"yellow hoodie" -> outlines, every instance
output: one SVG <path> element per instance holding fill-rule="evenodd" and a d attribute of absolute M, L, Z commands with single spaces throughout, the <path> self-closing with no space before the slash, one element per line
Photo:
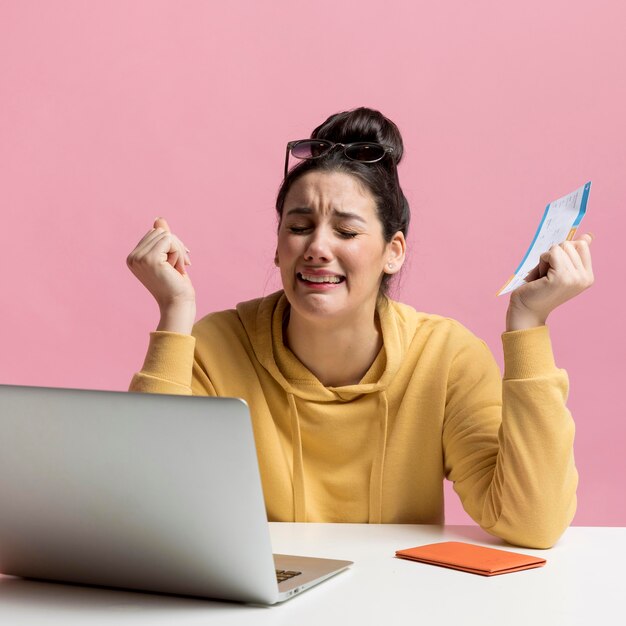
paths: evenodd
<path fill-rule="evenodd" d="M 167 332 L 153 332 L 144 365 L 131 382 L 130 391 L 242 397 L 250 406 L 268 517 L 272 521 L 407 523 L 443 523 L 443 477 L 451 479 L 467 513 L 485 530 L 515 544 L 540 548 L 551 547 L 571 521 L 575 511 L 577 475 L 573 459 L 574 423 L 565 405 L 569 386 L 566 372 L 555 367 L 547 326 L 502 334 L 506 370 L 503 379 L 487 345 L 453 319 L 417 312 L 410 307 L 387 299 L 377 309 L 384 346 L 360 384 L 326 388 L 283 343 L 282 325 L 288 303 L 282 291 L 266 297 L 239 304 L 236 309 L 210 314 L 194 325 L 193 336 Z"/>

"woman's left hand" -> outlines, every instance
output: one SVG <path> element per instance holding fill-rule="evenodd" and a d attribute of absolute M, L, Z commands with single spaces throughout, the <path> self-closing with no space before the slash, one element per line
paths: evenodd
<path fill-rule="evenodd" d="M 593 237 L 592 233 L 586 233 L 580 239 L 562 242 L 540 256 L 540 262 L 526 277 L 526 283 L 515 290 L 511 295 L 507 317 L 507 331 L 543 325 L 551 311 L 591 286 L 594 281 L 591 259 L 590 246 Z"/>

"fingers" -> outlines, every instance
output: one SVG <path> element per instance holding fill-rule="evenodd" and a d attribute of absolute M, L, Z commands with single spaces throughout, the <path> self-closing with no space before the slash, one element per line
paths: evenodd
<path fill-rule="evenodd" d="M 537 267 L 537 277 L 540 278 L 546 275 L 551 266 L 549 261 L 550 257 L 550 252 L 545 252 L 540 257 L 539 263 Z"/>
<path fill-rule="evenodd" d="M 557 271 L 563 271 L 564 268 L 573 269 L 571 260 L 565 251 L 559 245 L 553 245 L 550 249 L 542 254 L 539 259 L 539 263 L 532 269 L 528 273 L 523 280 L 528 283 L 535 281 L 548 276 L 550 269 Z"/>
<path fill-rule="evenodd" d="M 185 266 L 191 265 L 189 253 L 189 249 L 185 247 L 181 240 L 172 233 L 165 219 L 161 218 L 157 218 L 154 223 L 154 227 L 144 236 L 131 253 L 127 259 L 127 263 L 130 267 L 135 263 L 141 262 L 150 255 L 155 255 L 155 259 L 160 257 L 162 262 L 167 262 L 182 275 L 186 274 Z"/>
<path fill-rule="evenodd" d="M 138 250 L 143 248 L 151 243 L 157 237 L 165 231 L 162 229 L 157 229 L 153 228 L 147 232 L 137 244 L 134 248 L 133 253 Z"/>
<path fill-rule="evenodd" d="M 176 250 L 177 254 L 177 261 L 174 265 L 182 274 L 186 274 L 185 265 L 191 265 L 191 261 L 189 255 L 189 250 L 185 247 L 183 243 L 179 238 L 172 234 L 172 243 Z"/>
<path fill-rule="evenodd" d="M 580 257 L 582 264 L 586 271 L 590 273 L 590 274 L 593 279 L 593 274 L 591 258 L 590 246 L 594 236 L 592 233 L 585 233 L 582 237 L 572 242 L 574 245 Z"/>
<path fill-rule="evenodd" d="M 153 228 L 155 229 L 162 228 L 166 231 L 171 232 L 171 230 L 165 218 L 159 217 L 157 217 L 154 222 Z"/>
<path fill-rule="evenodd" d="M 553 245 L 549 250 L 541 254 L 538 266 L 538 278 L 547 276 L 550 269 L 554 269 L 556 271 L 561 271 L 567 268 L 571 268 L 571 261 L 565 251 L 558 245 Z"/>
<path fill-rule="evenodd" d="M 141 262 L 154 250 L 167 235 L 163 230 L 159 229 L 150 231 L 137 245 L 127 258 L 127 265 L 132 268 L 134 264 Z"/>
<path fill-rule="evenodd" d="M 566 241 L 560 244 L 560 248 L 567 254 L 574 268 L 579 271 L 584 271 L 585 269 L 577 247 L 573 241 Z"/>
<path fill-rule="evenodd" d="M 593 235 L 587 233 L 577 240 L 571 240 L 563 242 L 560 246 L 567 254 L 570 259 L 575 270 L 591 284 L 593 281 L 593 274 L 591 260 L 590 245 L 593 239 Z"/>
<path fill-rule="evenodd" d="M 165 252 L 169 252 L 170 244 L 170 238 L 168 233 L 162 229 L 158 229 L 147 234 L 149 235 L 144 238 L 143 243 L 139 243 L 132 255 L 138 260 L 140 260 L 156 249 L 162 250 L 164 241 L 167 245 Z"/>
<path fill-rule="evenodd" d="M 576 240 L 569 240 L 554 246 L 540 256 L 539 264 L 529 271 L 525 278 L 525 282 L 532 282 L 547 275 L 548 271 L 552 267 L 556 270 L 560 270 L 565 267 L 574 268 L 577 270 L 587 272 L 593 282 L 591 259 L 589 247 L 594 237 L 592 233 L 586 233 Z M 567 256 L 563 255 L 558 249 L 562 250 Z"/>
<path fill-rule="evenodd" d="M 582 252 L 590 261 L 589 244 L 592 238 L 586 235 L 582 238 L 574 241 L 568 239 L 560 244 L 554 245 L 540 256 L 539 272 L 542 277 L 551 267 L 557 270 L 572 269 L 581 270 L 585 270 L 585 265 L 581 256 Z"/>
<path fill-rule="evenodd" d="M 530 270 L 524 279 L 527 282 L 531 282 L 540 278 L 539 269 L 539 264 Z"/>
<path fill-rule="evenodd" d="M 190 265 L 190 261 L 188 262 L 189 257 L 185 251 L 185 247 L 179 239 L 170 232 L 164 233 L 169 240 L 169 247 L 166 253 L 166 258 L 168 263 L 183 275 L 186 275 L 185 265 Z"/>
<path fill-rule="evenodd" d="M 189 255 L 189 249 L 183 244 L 181 240 L 172 233 L 168 223 L 163 217 L 157 217 L 154 222 L 153 228 L 157 230 L 163 229 L 170 237 L 170 245 L 166 253 L 166 258 L 168 263 L 183 275 L 187 274 L 186 273 L 185 265 L 191 265 L 191 261 Z"/>
<path fill-rule="evenodd" d="M 175 246 L 174 244 L 173 251 L 167 253 L 167 261 L 178 271 L 182 274 L 186 274 L 185 265 L 189 265 L 191 263 L 187 261 L 187 256 L 179 242 Z"/>
<path fill-rule="evenodd" d="M 592 235 L 586 234 L 576 240 L 567 240 L 558 245 L 554 245 L 546 252 L 542 254 L 538 265 L 530 271 L 525 280 L 529 282 L 545 277 L 549 280 L 565 281 L 572 285 L 576 284 L 584 289 L 592 285 L 594 281 L 591 263 L 590 244 L 593 239 Z"/>
<path fill-rule="evenodd" d="M 189 255 L 190 251 L 183 243 L 183 242 L 172 234 L 175 240 L 179 245 L 182 250 L 181 258 L 183 259 L 183 265 L 191 265 L 191 263 Z M 160 228 L 170 233 L 172 232 L 165 218 L 161 217 L 156 217 L 153 227 L 155 230 Z"/>

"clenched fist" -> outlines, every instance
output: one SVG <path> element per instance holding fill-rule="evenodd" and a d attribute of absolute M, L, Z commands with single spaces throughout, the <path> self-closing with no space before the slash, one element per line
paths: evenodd
<path fill-rule="evenodd" d="M 151 230 L 147 232 L 127 258 L 127 265 L 133 273 L 154 297 L 158 304 L 161 314 L 161 321 L 158 330 L 168 330 L 176 332 L 190 332 L 195 316 L 195 291 L 185 267 L 191 264 L 188 250 L 179 238 L 172 233 L 165 219 L 157 217 Z"/>

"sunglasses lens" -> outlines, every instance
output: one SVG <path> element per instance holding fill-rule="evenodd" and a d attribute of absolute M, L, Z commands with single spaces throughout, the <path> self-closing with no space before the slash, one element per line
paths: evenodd
<path fill-rule="evenodd" d="M 308 140 L 299 142 L 291 148 L 291 154 L 295 157 L 301 159 L 307 159 L 319 157 L 329 150 L 332 145 L 324 141 L 314 140 Z"/>
<path fill-rule="evenodd" d="M 354 144 L 346 148 L 345 153 L 347 157 L 353 160 L 364 162 L 375 162 L 381 160 L 385 154 L 385 150 L 383 146 L 378 144 L 362 143 Z"/>

